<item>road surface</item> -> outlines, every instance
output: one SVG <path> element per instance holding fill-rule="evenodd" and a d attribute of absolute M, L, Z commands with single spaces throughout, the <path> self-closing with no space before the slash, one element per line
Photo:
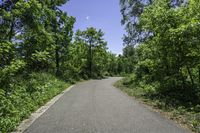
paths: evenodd
<path fill-rule="evenodd" d="M 139 103 L 119 90 L 113 87 L 112 84 L 116 82 L 120 78 L 110 78 L 102 80 L 92 80 L 80 83 L 79 83 L 63 96 L 27 129 L 24 133 L 188 133 L 188 131 L 182 128 L 171 120 L 167 120 L 158 113 L 152 111 L 148 109 L 143 105 Z"/>

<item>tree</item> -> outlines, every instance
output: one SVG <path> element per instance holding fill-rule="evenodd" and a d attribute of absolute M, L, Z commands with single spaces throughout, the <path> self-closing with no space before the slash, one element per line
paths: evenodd
<path fill-rule="evenodd" d="M 0 30 L 0 45 L 1 43 L 0 52 L 1 63 L 0 68 L 2 73 L 6 67 L 7 69 L 9 66 L 13 69 L 12 65 L 22 62 L 27 65 L 17 64 L 23 68 L 20 69 L 26 68 L 26 71 L 39 71 L 44 70 L 48 71 L 52 69 L 56 70 L 57 75 L 60 70 L 60 64 L 63 64 L 66 55 L 68 51 L 68 46 L 72 39 L 73 33 L 72 29 L 75 19 L 66 15 L 68 14 L 62 11 L 58 7 L 67 2 L 67 0 L 46 1 L 36 0 L 23 1 L 17 0 L 12 1 L 6 0 L 1 2 L 0 7 L 0 26 L 2 27 Z M 19 68 L 15 70 L 20 70 Z"/>
<path fill-rule="evenodd" d="M 106 44 L 108 44 L 104 41 L 103 37 L 104 33 L 100 30 L 97 31 L 95 28 L 91 27 L 92 28 L 87 28 L 87 30 L 83 31 L 78 30 L 76 34 L 76 41 L 79 42 L 81 41 L 82 42 L 88 47 L 88 51 L 87 66 L 88 73 L 89 77 L 93 77 L 96 76 L 97 73 L 94 73 L 102 69 L 103 68 L 99 66 L 103 64 L 102 63 L 104 58 L 103 56 L 105 55 L 107 49 Z M 99 57 L 100 55 L 98 54 L 102 54 L 101 57 Z M 98 64 L 99 63 L 101 64 Z"/>
<path fill-rule="evenodd" d="M 200 56 L 199 48 L 200 50 L 199 43 L 200 38 L 199 34 L 199 14 L 197 11 L 199 8 L 199 0 L 191 0 L 186 3 L 179 5 L 179 7 L 174 7 L 170 0 L 154 0 L 150 5 L 146 6 L 138 19 L 137 24 L 140 30 L 146 32 L 150 33 L 145 39 L 144 37 L 142 42 L 134 47 L 134 53 L 132 57 L 125 52 L 123 56 L 127 59 L 130 57 L 134 59 L 134 68 L 135 80 L 143 89 L 146 84 L 147 88 L 152 88 L 152 92 L 169 96 L 177 92 L 181 92 L 182 95 L 176 95 L 176 99 L 178 96 L 180 101 L 185 101 L 185 103 L 190 103 L 188 102 L 197 103 L 198 101 L 198 96 L 200 76 L 200 72 L 199 65 L 200 61 L 199 54 Z M 125 49 L 129 49 L 128 44 Z"/>
<path fill-rule="evenodd" d="M 127 45 L 135 45 L 139 43 L 144 41 L 150 34 L 151 36 L 151 32 L 147 32 L 141 29 L 139 25 L 139 20 L 144 10 L 144 8 L 152 4 L 153 2 L 153 0 L 120 0 L 121 11 L 122 17 L 123 17 L 121 21 L 122 25 L 125 25 L 125 29 L 127 33 L 127 35 L 124 35 L 124 44 Z M 168 1 L 171 7 L 175 7 L 179 6 L 186 1 L 183 0 L 170 0 Z"/>

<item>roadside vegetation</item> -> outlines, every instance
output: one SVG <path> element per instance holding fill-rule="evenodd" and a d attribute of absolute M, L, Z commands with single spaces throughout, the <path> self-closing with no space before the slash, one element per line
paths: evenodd
<path fill-rule="evenodd" d="M 143 1 L 137 0 L 133 1 L 127 0 L 121 0 L 121 10 L 123 17 L 122 23 L 126 26 L 127 33 L 124 37 L 124 43 L 126 46 L 123 53 L 124 63 L 122 64 L 127 64 L 124 68 L 130 75 L 118 83 L 121 88 L 130 95 L 141 98 L 156 107 L 165 111 L 170 112 L 172 119 L 178 119 L 182 122 L 187 124 L 191 129 L 197 132 L 200 132 L 200 57 L 200 33 L 199 35 L 200 27 L 199 28 L 200 20 L 200 4 L 199 0 L 190 0 L 186 1 L 178 0 L 147 0 Z"/>
<path fill-rule="evenodd" d="M 53 97 L 60 93 L 70 85 L 65 82 L 58 79 L 54 76 L 50 74 L 46 73 L 32 73 L 27 76 L 23 77 L 24 76 L 19 76 L 11 83 L 9 88 L 10 90 L 9 92 L 2 89 L 0 89 L 0 106 L 1 106 L 0 110 L 1 114 L 0 121 L 0 128 L 1 132 L 8 132 L 13 130 L 23 119 L 28 118 L 31 113 L 44 104 Z"/>
<path fill-rule="evenodd" d="M 109 51 L 107 47 L 107 43 L 104 39 L 104 34 L 102 30 L 91 27 L 84 30 L 73 31 L 73 26 L 76 20 L 75 18 L 62 11 L 59 7 L 67 3 L 67 0 L 16 0 L 4 0 L 0 2 L 0 132 L 6 133 L 14 130 L 19 123 L 47 101 L 67 88 L 70 84 L 82 79 L 98 78 L 102 78 L 105 76 L 117 75 L 122 69 L 117 56 Z"/>
<path fill-rule="evenodd" d="M 191 129 L 193 131 L 199 133 L 200 131 L 199 121 L 200 115 L 200 107 L 199 105 L 195 105 L 185 106 L 185 104 L 177 98 L 175 98 L 169 95 L 156 94 L 152 94 L 148 92 L 148 87 L 143 88 L 133 83 L 129 83 L 135 81 L 131 81 L 133 76 L 134 75 L 131 75 L 115 83 L 114 86 L 120 89 L 124 92 L 140 101 L 142 101 L 143 104 L 148 104 L 146 105 L 150 106 L 157 111 L 158 111 L 166 117 L 175 121 L 185 127 L 187 127 Z M 181 91 L 177 93 L 179 94 L 175 93 L 172 95 L 179 95 L 179 97 L 182 97 Z"/>
<path fill-rule="evenodd" d="M 109 51 L 107 47 L 107 43 L 104 37 L 104 32 L 100 29 L 89 27 L 87 29 L 74 31 L 73 26 L 77 19 L 60 10 L 60 6 L 66 4 L 68 0 L 4 0 L 0 2 L 0 132 L 5 133 L 14 130 L 17 125 L 39 107 L 47 102 L 47 101 L 67 88 L 70 84 L 82 79 L 101 78 L 106 76 L 125 75 L 129 75 L 117 84 L 119 87 L 130 95 L 139 98 L 156 107 L 170 113 L 172 119 L 176 119 L 186 124 L 193 130 L 200 133 L 200 33 L 200 4 L 199 0 L 120 0 L 121 12 L 123 17 L 122 22 L 127 33 L 124 37 L 124 47 L 122 55 L 116 55 Z"/>

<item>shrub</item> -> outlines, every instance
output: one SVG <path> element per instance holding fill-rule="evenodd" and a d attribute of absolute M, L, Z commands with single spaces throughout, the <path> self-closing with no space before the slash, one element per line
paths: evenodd
<path fill-rule="evenodd" d="M 22 78 L 20 78 L 10 86 L 9 90 L 12 90 L 8 92 L 7 93 L 4 89 L 0 89 L 0 132 L 7 132 L 11 131 L 25 118 L 26 118 L 34 111 L 40 106 L 46 103 L 47 101 L 61 92 L 68 86 L 68 84 L 58 79 L 52 75 L 47 73 L 31 73 L 26 79 Z"/>

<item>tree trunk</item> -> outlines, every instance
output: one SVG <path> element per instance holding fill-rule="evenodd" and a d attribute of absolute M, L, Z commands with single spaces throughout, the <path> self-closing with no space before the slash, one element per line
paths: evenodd
<path fill-rule="evenodd" d="M 183 84 L 181 85 L 183 90 L 185 87 L 185 80 L 184 76 L 182 72 L 182 68 L 180 68 L 179 72 L 181 77 L 182 83 Z"/>
<path fill-rule="evenodd" d="M 10 42 L 11 42 L 13 34 L 14 24 L 14 20 L 13 18 L 11 25 L 9 34 L 8 39 Z"/>
<path fill-rule="evenodd" d="M 198 75 L 199 85 L 200 87 L 200 65 L 198 68 Z"/>
<path fill-rule="evenodd" d="M 89 52 L 89 75 L 91 79 L 92 76 L 92 43 L 90 41 Z"/>
<path fill-rule="evenodd" d="M 193 89 L 194 87 L 194 81 L 190 70 L 188 66 L 187 65 L 187 70 L 192 84 Z"/>
<path fill-rule="evenodd" d="M 59 49 L 57 45 L 55 51 L 56 67 L 56 75 L 59 76 L 60 67 L 59 60 Z"/>

